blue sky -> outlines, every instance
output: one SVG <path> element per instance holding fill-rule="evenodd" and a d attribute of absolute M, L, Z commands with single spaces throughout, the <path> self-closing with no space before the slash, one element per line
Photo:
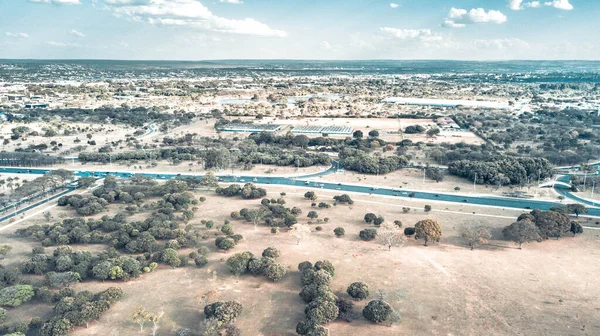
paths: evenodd
<path fill-rule="evenodd" d="M 141 0 L 0 0 L 0 58 L 88 58 L 111 59 L 162 59 L 179 60 L 273 58 L 300 59 L 454 59 L 477 60 L 514 59 L 600 59 L 600 1 L 596 0 L 359 0 Z"/>

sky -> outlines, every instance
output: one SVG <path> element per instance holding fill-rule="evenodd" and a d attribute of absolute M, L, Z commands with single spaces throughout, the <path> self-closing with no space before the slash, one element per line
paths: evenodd
<path fill-rule="evenodd" d="M 0 58 L 178 60 L 249 59 L 444 59 L 477 60 L 543 59 L 600 60 L 600 0 L 592 0 L 291 0 L 0 0 Z"/>

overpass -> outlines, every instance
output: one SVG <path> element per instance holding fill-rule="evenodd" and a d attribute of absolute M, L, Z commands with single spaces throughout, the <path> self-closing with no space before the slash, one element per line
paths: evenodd
<path fill-rule="evenodd" d="M 572 184 L 557 180 L 552 180 L 554 181 L 549 181 L 541 184 L 537 187 L 542 188 L 551 187 L 555 188 L 559 187 L 571 189 L 572 188 Z"/>

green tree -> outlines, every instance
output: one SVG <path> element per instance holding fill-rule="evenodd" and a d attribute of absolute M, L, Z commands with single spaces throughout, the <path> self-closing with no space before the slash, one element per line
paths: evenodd
<path fill-rule="evenodd" d="M 475 223 L 467 223 L 460 231 L 461 236 L 470 248 L 472 250 L 480 245 L 487 244 L 488 240 L 491 239 L 491 235 L 490 231 L 488 227 L 479 225 L 475 225 Z"/>
<path fill-rule="evenodd" d="M 523 243 L 539 240 L 540 236 L 539 231 L 535 224 L 529 220 L 525 219 L 511 224 L 503 229 L 503 234 L 505 238 L 514 242 L 518 244 L 521 250 Z"/>
<path fill-rule="evenodd" d="M 171 267 L 173 268 L 177 267 L 181 265 L 181 261 L 179 257 L 178 252 L 174 249 L 170 248 L 166 248 L 163 252 L 162 255 L 161 260 L 166 263 Z"/>
<path fill-rule="evenodd" d="M 386 302 L 382 300 L 374 300 L 369 302 L 362 312 L 363 316 L 368 320 L 375 323 L 385 322 L 390 316 L 394 309 Z"/>
<path fill-rule="evenodd" d="M 361 300 L 366 299 L 369 295 L 370 294 L 369 290 L 368 285 L 362 282 L 353 282 L 347 289 L 347 293 L 353 298 L 357 300 Z"/>
<path fill-rule="evenodd" d="M 429 241 L 438 242 L 440 241 L 442 235 L 442 231 L 440 225 L 436 221 L 429 219 L 420 221 L 415 224 L 415 239 L 424 239 L 425 243 L 424 245 L 427 246 Z"/>

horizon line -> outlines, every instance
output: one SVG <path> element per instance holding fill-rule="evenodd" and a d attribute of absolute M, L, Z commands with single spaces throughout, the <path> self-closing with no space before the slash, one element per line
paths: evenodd
<path fill-rule="evenodd" d="M 462 62 L 514 62 L 518 61 L 529 62 L 600 62 L 600 59 L 501 59 L 497 60 L 493 59 L 476 59 L 472 60 L 466 59 L 438 59 L 434 58 L 426 59 L 310 59 L 274 58 L 233 58 L 211 59 L 199 59 L 195 60 L 191 59 L 129 59 L 107 58 L 0 58 L 0 61 L 104 61 L 151 62 L 212 62 L 235 61 L 294 61 L 298 62 L 305 61 L 330 62 L 353 62 L 376 61 L 414 62 L 417 61 L 439 61 Z"/>

